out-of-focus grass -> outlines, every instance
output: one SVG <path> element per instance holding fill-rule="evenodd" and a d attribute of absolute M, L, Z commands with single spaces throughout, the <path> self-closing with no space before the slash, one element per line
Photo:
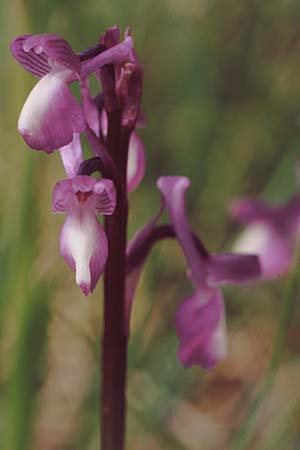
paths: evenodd
<path fill-rule="evenodd" d="M 185 174 L 193 180 L 189 195 L 190 219 L 210 250 L 228 249 L 238 231 L 228 219 L 226 208 L 231 198 L 248 194 L 261 194 L 267 199 L 283 200 L 295 190 L 294 165 L 298 159 L 300 87 L 299 81 L 300 7 L 298 1 L 208 0 L 164 0 L 156 4 L 149 0 L 107 1 L 3 0 L 0 7 L 1 49 L 0 129 L 1 133 L 0 194 L 0 428 L 0 448 L 4 450 L 98 449 L 98 363 L 92 364 L 90 358 L 97 358 L 101 321 L 101 286 L 90 299 L 84 299 L 74 283 L 73 275 L 58 254 L 58 237 L 63 218 L 51 216 L 51 194 L 54 183 L 65 176 L 56 154 L 49 156 L 28 150 L 16 131 L 18 113 L 34 80 L 13 61 L 9 54 L 9 40 L 21 33 L 54 32 L 65 37 L 76 50 L 92 45 L 105 28 L 115 24 L 132 27 L 135 44 L 145 70 L 144 108 L 149 120 L 148 128 L 140 131 L 147 149 L 148 166 L 144 184 L 131 196 L 130 235 L 151 216 L 157 207 L 159 196 L 154 181 L 161 174 Z M 130 347 L 128 399 L 129 403 L 128 449 L 223 449 L 234 441 L 247 414 L 252 392 L 263 377 L 271 354 L 272 341 L 282 298 L 281 281 L 251 289 L 226 289 L 230 345 L 228 358 L 216 371 L 208 375 L 198 368 L 183 370 L 176 359 L 177 342 L 173 320 L 176 304 L 190 292 L 178 246 L 168 241 L 153 251 L 139 287 L 134 308 Z M 299 377 L 299 306 L 287 332 L 287 346 L 277 382 L 261 406 L 251 445 L 253 449 L 299 448 L 300 430 L 292 415 L 299 415 L 297 381 Z M 287 414 L 278 416 L 284 402 Z M 272 434 L 273 423 L 278 433 Z"/>
<path fill-rule="evenodd" d="M 0 282 L 1 290 L 1 303 L 0 312 L 2 373 L 1 374 L 1 415 L 2 419 L 1 448 L 16 450 L 31 448 L 31 431 L 36 395 L 43 380 L 45 369 L 45 353 L 47 338 L 47 325 L 49 318 L 49 300 L 54 288 L 53 279 L 54 275 L 43 277 L 34 274 L 33 266 L 37 255 L 37 235 L 40 222 L 39 209 L 34 207 L 36 200 L 35 189 L 37 180 L 36 165 L 29 160 L 24 168 L 24 179 L 18 183 L 20 200 L 19 207 L 14 212 L 13 216 L 15 221 L 13 224 L 4 217 L 2 219 L 2 236 L 7 238 L 1 244 L 0 262 L 1 272 Z"/>
<path fill-rule="evenodd" d="M 236 435 L 232 444 L 232 450 L 242 450 L 248 447 L 258 419 L 258 413 L 260 408 L 273 386 L 275 378 L 282 360 L 286 343 L 286 337 L 288 328 L 294 314 L 296 300 L 299 296 L 299 262 L 298 251 L 296 250 L 294 269 L 288 281 L 288 285 L 283 294 L 282 309 L 274 341 L 274 346 L 271 359 L 261 384 L 258 388 L 258 390 L 249 406 L 245 422 Z"/>
<path fill-rule="evenodd" d="M 46 372 L 47 327 L 50 315 L 49 300 L 55 289 L 55 272 L 46 275 L 41 271 L 36 270 L 35 265 L 39 254 L 38 239 L 41 226 L 41 208 L 38 200 L 41 183 L 41 173 L 37 161 L 21 150 L 20 142 L 15 133 L 15 111 L 19 106 L 17 99 L 23 98 L 28 87 L 27 79 L 18 74 L 11 76 L 12 63 L 8 58 L 8 33 L 15 32 L 25 25 L 21 4 L 12 2 L 1 7 L 2 36 L 1 45 L 2 54 L 1 89 L 0 129 L 2 138 L 1 147 L 1 174 L 0 215 L 1 219 L 0 266 L 0 313 L 1 365 L 0 388 L 1 402 L 0 406 L 1 418 L 0 449 L 23 450 L 32 448 L 32 433 L 36 399 Z M 13 24 L 9 27 L 13 16 Z M 11 14 L 15 5 L 16 10 Z"/>

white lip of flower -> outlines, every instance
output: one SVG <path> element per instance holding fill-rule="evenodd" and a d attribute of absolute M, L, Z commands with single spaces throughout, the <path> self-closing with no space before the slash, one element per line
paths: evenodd
<path fill-rule="evenodd" d="M 72 73 L 72 71 L 68 70 L 54 70 L 42 77 L 34 87 L 28 97 L 24 104 L 18 120 L 18 128 L 22 135 L 23 134 L 33 135 L 39 131 L 45 112 L 47 112 L 49 105 L 53 100 L 59 91 L 61 87 Z"/>
<path fill-rule="evenodd" d="M 97 240 L 97 230 L 95 226 L 95 219 L 92 214 L 87 214 L 81 217 L 75 216 L 73 215 L 68 217 L 68 232 L 66 235 L 66 244 L 75 263 L 76 273 L 76 281 L 79 286 L 83 284 L 90 286 L 91 282 L 90 263 Z"/>

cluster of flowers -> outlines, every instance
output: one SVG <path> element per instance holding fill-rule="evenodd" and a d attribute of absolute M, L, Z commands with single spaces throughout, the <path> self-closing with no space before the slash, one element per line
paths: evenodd
<path fill-rule="evenodd" d="M 121 170 L 125 171 L 125 196 L 137 187 L 143 176 L 145 168 L 144 147 L 135 129 L 145 125 L 145 120 L 140 108 L 143 73 L 138 59 L 134 51 L 130 30 L 126 30 L 124 39 L 121 43 L 118 27 L 112 27 L 101 36 L 97 45 L 79 53 L 75 53 L 64 39 L 52 34 L 18 36 L 11 44 L 11 51 L 16 60 L 28 71 L 39 78 L 24 105 L 19 118 L 18 127 L 20 133 L 31 148 L 51 153 L 58 148 L 68 178 L 57 183 L 54 189 L 52 209 L 54 213 L 68 213 L 60 235 L 60 249 L 63 257 L 76 274 L 76 281 L 86 296 L 93 291 L 104 269 L 108 255 L 107 237 L 95 214 L 110 215 L 114 213 L 119 196 L 124 194 Z M 183 251 L 194 293 L 179 306 L 176 316 L 176 327 L 180 342 L 179 359 L 185 367 L 197 364 L 209 369 L 213 367 L 226 355 L 226 340 L 224 303 L 220 286 L 229 283 L 238 284 L 261 278 L 274 278 L 289 269 L 292 260 L 300 208 L 300 198 L 294 198 L 285 206 L 276 208 L 250 199 L 238 201 L 232 207 L 232 213 L 235 218 L 248 225 L 248 230 L 237 246 L 243 251 L 247 250 L 251 254 L 210 254 L 197 236 L 192 231 L 188 221 L 185 204 L 186 191 L 190 183 L 186 177 L 176 176 L 163 176 L 158 179 L 157 186 L 161 193 L 162 205 L 159 211 L 135 236 L 128 245 L 127 252 L 126 309 L 128 323 L 135 289 L 145 261 L 154 243 L 164 238 L 176 238 Z M 122 167 L 115 162 L 119 155 L 111 156 L 107 150 L 108 132 L 108 116 L 117 108 L 122 111 L 121 126 L 128 131 L 129 139 L 128 154 Z M 90 92 L 88 78 L 94 72 L 102 85 L 102 92 L 93 98 Z M 80 136 L 84 132 L 96 157 L 84 161 Z M 79 81 L 81 105 L 73 98 L 69 85 Z M 170 223 L 161 225 L 158 221 L 164 209 L 168 211 Z M 100 163 L 103 178 L 97 179 L 91 175 L 95 169 L 99 170 Z M 253 235 L 261 238 L 253 243 Z"/>

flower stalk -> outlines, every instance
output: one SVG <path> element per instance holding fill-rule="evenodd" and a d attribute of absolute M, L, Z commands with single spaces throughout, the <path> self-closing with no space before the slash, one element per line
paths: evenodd
<path fill-rule="evenodd" d="M 101 408 L 101 450 L 120 450 L 124 449 L 125 432 L 126 398 L 127 342 L 128 338 L 125 326 L 124 312 L 125 298 L 126 254 L 127 226 L 127 201 L 125 196 L 119 195 L 116 208 L 114 214 L 105 220 L 105 229 L 108 239 L 109 254 L 105 270 L 104 281 L 104 331 L 102 339 L 102 385 L 100 390 L 102 399 Z M 124 189 L 126 189 L 126 170 L 129 139 L 124 138 L 121 127 L 121 114 L 119 109 L 108 114 L 108 125 L 107 148 L 111 156 L 120 172 Z"/>

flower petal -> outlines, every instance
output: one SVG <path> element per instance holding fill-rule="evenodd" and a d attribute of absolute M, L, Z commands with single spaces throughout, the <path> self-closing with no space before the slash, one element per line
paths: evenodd
<path fill-rule="evenodd" d="M 77 173 L 81 163 L 83 160 L 83 156 L 80 138 L 80 133 L 74 133 L 72 142 L 71 142 L 65 146 L 60 148 L 59 150 L 61 157 L 67 176 L 71 178 L 78 174 Z"/>
<path fill-rule="evenodd" d="M 99 139 L 100 133 L 100 119 L 98 111 L 94 101 L 91 96 L 89 89 L 88 78 L 81 79 L 80 88 L 82 99 L 82 105 L 85 116 L 86 121 L 89 127 L 95 134 Z"/>
<path fill-rule="evenodd" d="M 68 214 L 63 226 L 60 239 L 60 250 L 62 255 L 71 268 L 76 272 L 76 282 L 81 288 L 84 294 L 87 295 L 93 291 L 100 276 L 104 269 L 108 254 L 107 239 L 105 233 L 93 213 L 81 215 L 77 214 L 73 212 Z"/>
<path fill-rule="evenodd" d="M 111 215 L 114 211 L 116 204 L 116 190 L 112 181 L 108 179 L 104 179 L 98 180 L 90 176 L 84 175 L 78 175 L 73 178 L 60 181 L 54 187 L 52 203 L 52 213 L 59 213 L 69 211 L 73 204 L 80 205 L 91 205 L 93 210 L 93 211 L 106 215 Z M 78 200 L 77 193 L 86 193 L 90 195 L 86 196 L 83 196 L 85 202 Z"/>
<path fill-rule="evenodd" d="M 104 108 L 103 107 L 101 114 L 100 125 L 101 123 L 101 130 L 103 134 L 106 138 L 107 135 L 108 129 L 108 121 L 107 114 Z"/>
<path fill-rule="evenodd" d="M 190 184 L 190 180 L 186 177 L 174 176 L 165 176 L 158 179 L 157 185 L 163 195 L 174 229 L 185 256 L 189 269 L 189 273 L 194 284 L 199 287 L 206 284 L 206 272 L 205 261 L 198 251 L 195 241 L 192 234 L 186 213 L 185 202 L 185 193 Z"/>
<path fill-rule="evenodd" d="M 277 278 L 283 275 L 288 271 L 292 264 L 293 256 L 293 245 L 283 236 L 266 223 L 253 223 L 244 230 L 236 241 L 233 247 L 233 250 L 241 253 L 250 253 L 258 255 L 263 278 L 268 279 L 272 279 Z"/>
<path fill-rule="evenodd" d="M 133 191 L 138 186 L 144 175 L 145 171 L 145 151 L 144 146 L 142 142 L 137 133 L 133 131 L 130 138 L 128 153 L 127 178 L 127 190 L 129 193 Z"/>
<path fill-rule="evenodd" d="M 119 67 L 119 72 L 116 84 L 116 90 L 117 96 L 121 101 L 123 105 L 122 117 L 121 122 L 122 126 L 132 130 L 135 128 L 139 113 L 141 99 L 143 87 L 143 69 L 135 55 L 134 51 L 132 51 L 134 62 L 128 62 Z"/>
<path fill-rule="evenodd" d="M 94 212 L 100 212 L 104 214 L 111 214 L 115 208 L 116 200 L 116 192 L 113 184 L 111 180 L 97 180 L 91 176 L 80 175 L 70 179 L 63 180 L 57 183 L 53 192 L 53 198 L 52 209 L 54 213 L 58 213 L 66 211 L 68 215 L 63 226 L 61 234 L 60 245 L 61 254 L 70 266 L 76 273 L 76 281 L 81 288 L 85 295 L 89 294 L 94 288 L 104 268 L 107 258 L 107 238 L 96 217 Z"/>
<path fill-rule="evenodd" d="M 244 283 L 248 281 L 255 280 L 261 276 L 261 269 L 258 257 L 255 255 L 246 255 L 230 253 L 210 255 L 207 261 L 207 266 L 208 272 L 207 281 L 210 286 L 230 283 L 235 284 Z"/>
<path fill-rule="evenodd" d="M 55 149 L 62 147 L 70 143 L 73 139 L 73 132 L 82 132 L 85 128 L 85 121 L 81 109 L 73 97 L 66 83 L 67 71 L 64 72 L 50 73 L 44 76 L 35 86 L 29 95 L 24 105 L 19 118 L 18 127 L 20 133 L 30 147 L 39 150 L 43 150 L 50 154 Z"/>
<path fill-rule="evenodd" d="M 119 43 L 120 39 L 120 32 L 119 27 L 115 26 L 113 26 L 105 31 L 103 35 L 99 38 L 99 43 L 104 45 L 108 48 L 110 48 L 117 45 Z"/>
<path fill-rule="evenodd" d="M 192 296 L 187 299 L 180 305 L 176 315 L 176 329 L 180 340 L 179 355 L 180 362 L 186 367 L 194 365 L 200 365 L 207 369 L 212 369 L 218 362 L 224 358 L 227 352 L 227 344 L 225 328 L 225 321 L 223 297 L 221 291 L 217 289 L 198 289 Z"/>
<path fill-rule="evenodd" d="M 67 204 L 69 196 L 74 194 L 69 178 L 68 180 L 63 180 L 59 182 L 57 182 L 53 190 L 52 199 L 52 213 L 56 214 L 59 213 L 63 213 L 67 211 Z"/>
<path fill-rule="evenodd" d="M 12 40 L 10 48 L 11 48 L 11 52 L 14 57 L 24 69 L 38 77 L 42 77 L 51 71 L 51 67 L 48 63 L 48 57 L 43 53 L 39 54 L 34 52 L 34 49 L 27 52 L 24 51 L 24 42 L 32 35 L 22 35 Z"/>
<path fill-rule="evenodd" d="M 85 77 L 99 69 L 105 65 L 110 64 L 118 64 L 127 61 L 131 60 L 132 55 L 133 41 L 131 36 L 127 36 L 124 41 L 116 45 L 101 53 L 95 57 L 87 61 L 82 63 L 82 76 Z"/>
<path fill-rule="evenodd" d="M 96 203 L 95 208 L 96 212 L 100 213 L 104 215 L 110 215 L 114 212 L 116 205 L 117 197 L 116 190 L 114 184 L 112 180 L 106 179 L 101 179 L 95 184 L 94 188 L 94 192 L 96 196 Z"/>
<path fill-rule="evenodd" d="M 268 222 L 269 224 L 276 223 L 276 213 L 274 208 L 270 205 L 262 201 L 250 197 L 246 198 L 232 201 L 230 208 L 230 213 L 233 218 L 244 224 L 249 224 L 255 222 Z"/>
<path fill-rule="evenodd" d="M 246 198 L 232 202 L 230 210 L 233 217 L 240 222 L 248 225 L 237 240 L 234 246 L 235 251 L 257 253 L 262 267 L 262 274 L 265 279 L 271 279 L 279 277 L 289 270 L 292 264 L 293 256 L 297 238 L 299 234 L 300 202 L 300 195 L 295 195 L 283 204 L 275 205 L 253 198 Z"/>
<path fill-rule="evenodd" d="M 289 234 L 289 237 L 294 237 L 297 231 L 299 225 L 300 209 L 300 199 L 299 195 L 293 195 L 286 203 L 275 205 L 253 198 L 247 198 L 236 200 L 231 203 L 230 210 L 231 215 L 242 224 L 265 223 L 272 227 L 279 232 L 283 232 Z"/>
<path fill-rule="evenodd" d="M 39 77 L 42 77 L 51 71 L 55 62 L 55 68 L 68 69 L 73 72 L 76 72 L 78 77 L 80 76 L 80 70 L 81 66 L 80 61 L 66 41 L 60 37 L 54 34 L 40 34 L 36 35 L 22 35 L 13 40 L 11 44 L 11 51 L 16 60 L 28 71 Z"/>

